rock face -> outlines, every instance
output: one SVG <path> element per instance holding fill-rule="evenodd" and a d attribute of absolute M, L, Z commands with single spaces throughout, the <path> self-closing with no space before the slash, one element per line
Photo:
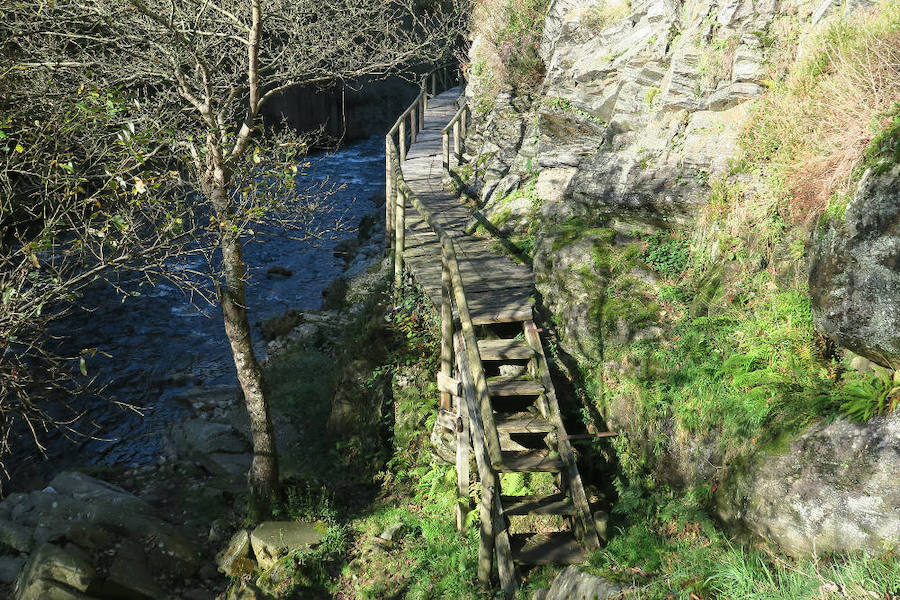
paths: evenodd
<path fill-rule="evenodd" d="M 601 578 L 582 571 L 576 566 L 569 566 L 556 577 L 544 600 L 601 600 L 617 596 L 624 589 Z"/>
<path fill-rule="evenodd" d="M 60 473 L 43 491 L 10 495 L 0 505 L 0 557 L 5 565 L 16 563 L 22 567 L 16 579 L 13 598 L 17 600 L 83 600 L 126 597 L 138 600 L 166 597 L 164 591 L 193 573 L 198 567 L 197 554 L 193 545 L 173 526 L 157 517 L 151 506 L 123 489 L 79 473 Z M 27 556 L 27 563 L 18 558 L 3 557 L 10 552 Z"/>
<path fill-rule="evenodd" d="M 846 208 L 843 218 L 831 218 L 822 226 L 813 249 L 809 283 L 817 327 L 841 345 L 884 366 L 900 371 L 900 163 L 884 173 L 864 178 L 856 195 Z"/>
<path fill-rule="evenodd" d="M 639 365 L 611 356 L 641 340 L 664 340 L 669 322 L 659 318 L 665 283 L 635 259 L 650 233 L 689 229 L 701 221 L 715 182 L 739 179 L 753 189 L 752 176 L 732 173 L 742 128 L 750 121 L 753 103 L 801 52 L 808 38 L 829 13 L 866 4 L 789 0 L 643 0 L 627 3 L 610 0 L 553 0 L 549 5 L 540 48 L 547 75 L 532 95 L 483 95 L 491 76 L 482 76 L 486 39 L 474 39 L 471 49 L 473 83 L 466 87 L 474 102 L 475 127 L 465 146 L 474 159 L 470 167 L 483 181 L 478 190 L 484 214 L 500 232 L 533 238 L 533 261 L 539 301 L 552 317 L 563 353 L 577 359 L 586 372 L 638 377 Z M 879 548 L 884 542 L 899 543 L 896 456 L 900 437 L 893 421 L 860 426 L 840 422 L 812 429 L 784 454 L 747 458 L 752 468 L 720 490 L 720 510 L 726 521 L 777 541 L 793 552 Z M 809 281 L 817 327 L 843 346 L 884 366 L 900 369 L 900 166 L 865 179 L 843 217 L 830 219 L 816 235 Z M 635 439 L 648 430 L 667 442 L 652 468 L 658 480 L 676 488 L 710 483 L 723 459 L 712 434 L 680 435 L 672 421 L 645 423 L 628 400 L 604 398 L 603 416 L 610 429 L 625 430 Z M 732 273 L 727 263 L 712 267 L 683 319 L 713 315 L 711 305 Z M 794 255 L 780 250 L 761 268 L 776 272 L 778 281 L 802 281 L 805 265 Z M 830 435 L 852 450 L 842 454 Z M 533 202 L 522 202 L 522 191 L 529 189 Z"/>
<path fill-rule="evenodd" d="M 775 541 L 784 549 L 799 554 L 815 549 L 819 553 L 849 551 L 865 548 L 878 551 L 900 539 L 900 438 L 900 414 L 894 413 L 865 425 L 842 421 L 816 426 L 792 442 L 786 451 L 766 453 L 755 458 L 752 466 L 735 473 L 720 489 L 720 513 L 727 521 L 747 527 L 753 532 Z"/>

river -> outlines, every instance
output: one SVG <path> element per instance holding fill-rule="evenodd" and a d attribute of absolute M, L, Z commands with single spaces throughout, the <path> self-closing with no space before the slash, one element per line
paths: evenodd
<path fill-rule="evenodd" d="M 93 347 L 100 351 L 86 362 L 89 372 L 104 389 L 103 396 L 84 395 L 73 400 L 85 412 L 77 428 L 88 437 L 50 433 L 47 437 L 47 457 L 43 460 L 34 448 L 20 449 L 8 464 L 11 478 L 5 492 L 38 487 L 60 470 L 97 465 L 134 466 L 159 460 L 168 424 L 188 416 L 190 407 L 177 399 L 194 388 L 238 384 L 218 305 L 198 305 L 172 284 L 157 282 L 154 287 L 141 286 L 141 296 L 124 298 L 106 284 L 89 288 L 80 302 L 82 307 L 55 324 L 53 332 L 63 338 L 63 348 L 70 352 Z M 352 229 L 330 239 L 311 244 L 295 241 L 272 230 L 247 242 L 244 256 L 250 270 L 247 300 L 257 348 L 264 355 L 262 339 L 256 323 L 291 309 L 312 310 L 320 308 L 323 289 L 340 273 L 344 262 L 332 254 L 339 240 L 357 235 Z M 375 210 L 371 197 L 384 194 L 383 138 L 377 136 L 365 141 L 351 144 L 334 153 L 314 157 L 307 176 L 344 185 L 331 199 L 331 215 L 343 214 L 354 228 L 362 216 Z M 267 270 L 273 265 L 294 271 L 290 278 L 267 278 Z M 138 412 L 122 405 L 140 406 Z"/>

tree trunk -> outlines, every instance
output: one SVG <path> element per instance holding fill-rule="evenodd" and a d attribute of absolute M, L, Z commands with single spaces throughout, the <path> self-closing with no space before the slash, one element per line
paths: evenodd
<path fill-rule="evenodd" d="M 252 495 L 264 504 L 269 504 L 278 493 L 279 477 L 274 431 L 265 394 L 265 387 L 260 366 L 252 346 L 251 331 L 248 320 L 245 299 L 244 266 L 240 237 L 236 232 L 226 232 L 222 238 L 222 250 L 225 284 L 221 291 L 221 299 L 226 333 L 230 343 L 238 376 L 244 396 L 249 417 L 253 446 L 253 458 L 249 476 L 249 482 Z"/>

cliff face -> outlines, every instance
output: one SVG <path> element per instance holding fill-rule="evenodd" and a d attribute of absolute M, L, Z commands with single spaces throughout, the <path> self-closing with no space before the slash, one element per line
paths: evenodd
<path fill-rule="evenodd" d="M 847 438 L 881 450 L 848 456 L 852 468 L 822 478 L 811 444 L 788 444 L 821 418 L 849 414 L 868 417 L 888 411 L 900 396 L 900 384 L 891 380 L 900 354 L 897 215 L 900 199 L 894 98 L 898 95 L 900 44 L 895 6 L 797 0 L 650 0 L 629 3 L 612 0 L 553 0 L 538 21 L 539 40 L 520 34 L 519 41 L 540 56 L 540 65 L 509 59 L 510 32 L 523 28 L 515 2 L 483 4 L 472 45 L 469 93 L 477 129 L 466 145 L 472 161 L 461 173 L 479 194 L 482 214 L 532 258 L 541 302 L 559 332 L 561 349 L 576 359 L 590 402 L 610 427 L 623 432 L 618 441 L 623 470 L 681 489 L 701 487 L 713 493 L 722 518 L 797 551 L 874 547 L 900 541 L 898 486 L 877 483 L 900 480 L 900 442 L 896 428 L 879 417 L 861 426 L 847 424 Z M 864 101 L 874 106 L 865 118 L 846 108 L 846 123 L 871 120 L 860 133 L 823 108 L 823 98 L 839 98 L 847 75 L 833 57 L 853 57 L 869 32 L 886 58 L 865 72 L 884 83 Z M 838 508 L 845 525 L 867 533 L 843 537 L 835 520 L 788 518 L 759 503 L 758 489 L 771 489 L 789 464 L 808 466 L 790 475 L 800 515 L 827 496 L 832 507 L 864 502 L 866 516 Z M 844 141 L 816 124 L 827 120 L 848 130 Z M 841 156 L 821 147 L 846 145 Z"/>

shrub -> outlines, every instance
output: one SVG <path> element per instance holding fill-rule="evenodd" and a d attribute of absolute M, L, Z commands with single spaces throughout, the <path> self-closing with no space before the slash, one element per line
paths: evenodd
<path fill-rule="evenodd" d="M 751 160 L 773 166 L 784 174 L 791 196 L 785 211 L 794 223 L 811 222 L 835 197 L 844 203 L 861 173 L 857 167 L 870 141 L 886 128 L 891 128 L 898 111 L 897 100 L 900 95 L 900 4 L 886 0 L 869 11 L 862 11 L 850 20 L 835 21 L 808 44 L 808 49 L 783 83 L 779 84 L 759 103 L 743 137 L 745 151 Z"/>

